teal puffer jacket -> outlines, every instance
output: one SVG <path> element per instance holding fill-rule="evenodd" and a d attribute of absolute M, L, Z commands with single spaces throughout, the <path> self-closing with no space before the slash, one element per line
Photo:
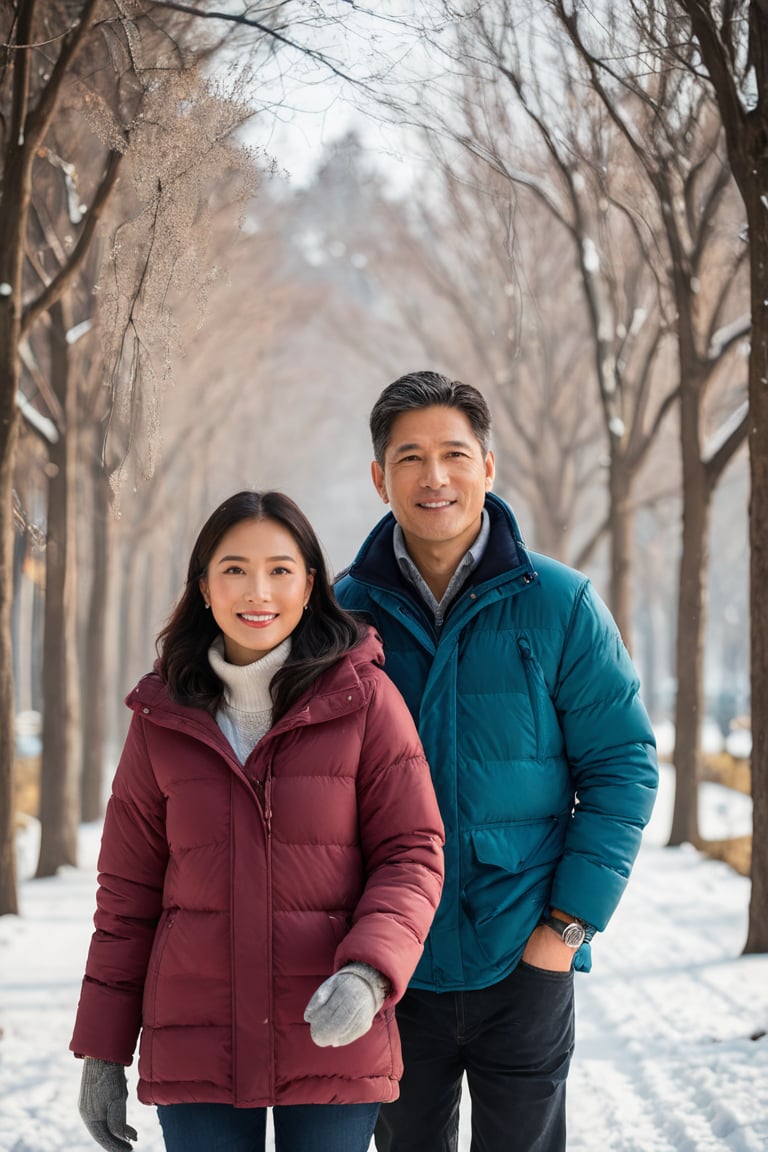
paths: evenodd
<path fill-rule="evenodd" d="M 586 577 L 552 559 L 525 551 L 512 511 L 492 493 L 485 502 L 492 526 L 487 551 L 448 612 L 439 635 L 420 596 L 402 576 L 394 556 L 392 514 L 379 521 L 335 589 L 344 608 L 365 613 L 385 641 L 386 670 L 403 695 L 416 722 L 430 767 L 446 832 L 445 881 L 441 902 L 411 986 L 438 991 L 482 988 L 498 982 L 515 967 L 543 911 L 552 905 L 603 930 L 624 891 L 654 801 L 658 775 L 653 729 L 638 695 L 638 678 L 612 617 Z M 576 956 L 576 968 L 590 968 L 590 948 L 585 944 Z"/>

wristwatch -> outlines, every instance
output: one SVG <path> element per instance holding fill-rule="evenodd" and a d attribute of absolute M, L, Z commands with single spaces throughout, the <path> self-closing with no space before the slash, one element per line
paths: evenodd
<path fill-rule="evenodd" d="M 574 950 L 578 949 L 585 941 L 587 937 L 587 929 L 581 921 L 574 920 L 570 922 L 551 916 L 542 918 L 539 923 L 545 925 L 557 933 L 568 947 Z"/>

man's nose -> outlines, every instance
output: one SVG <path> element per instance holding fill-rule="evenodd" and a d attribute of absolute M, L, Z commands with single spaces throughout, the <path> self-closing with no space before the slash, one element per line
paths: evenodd
<path fill-rule="evenodd" d="M 421 479 L 422 485 L 432 489 L 436 489 L 445 485 L 447 481 L 447 472 L 444 462 L 438 459 L 430 460 L 429 459 L 424 461 Z"/>

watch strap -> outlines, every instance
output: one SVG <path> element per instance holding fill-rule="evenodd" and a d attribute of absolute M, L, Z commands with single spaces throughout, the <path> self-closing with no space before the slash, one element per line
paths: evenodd
<path fill-rule="evenodd" d="M 582 921 L 575 917 L 568 920 L 552 916 L 542 916 L 539 923 L 548 927 L 562 938 L 564 943 L 575 951 L 588 939 L 587 932 L 588 926 Z"/>

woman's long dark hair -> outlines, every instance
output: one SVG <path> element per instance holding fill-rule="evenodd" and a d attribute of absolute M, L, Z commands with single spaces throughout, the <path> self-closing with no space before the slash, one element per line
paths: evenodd
<path fill-rule="evenodd" d="M 191 553 L 185 588 L 166 625 L 156 639 L 160 669 L 173 699 L 179 703 L 215 711 L 221 697 L 222 684 L 210 665 L 207 652 L 220 631 L 211 611 L 206 609 L 198 581 L 207 574 L 212 556 L 225 533 L 245 520 L 272 520 L 284 527 L 296 542 L 308 572 L 314 572 L 314 580 L 306 610 L 293 633 L 290 657 L 272 678 L 273 720 L 279 719 L 320 674 L 360 641 L 366 628 L 338 605 L 333 594 L 321 546 L 309 521 L 291 497 L 276 491 L 259 492 L 244 491 L 233 495 L 214 511 L 201 530 Z"/>

